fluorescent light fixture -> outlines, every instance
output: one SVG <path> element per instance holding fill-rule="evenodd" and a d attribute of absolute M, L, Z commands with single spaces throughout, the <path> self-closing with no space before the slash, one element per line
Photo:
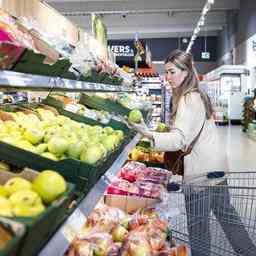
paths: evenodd
<path fill-rule="evenodd" d="M 193 32 L 193 34 L 190 41 L 188 46 L 186 52 L 189 52 L 191 49 L 193 44 L 197 37 L 197 35 L 200 31 L 200 28 L 205 25 L 205 18 L 206 14 L 210 11 L 211 7 L 211 5 L 213 5 L 215 1 L 213 0 L 206 0 L 206 2 L 204 6 L 199 20 L 198 21 L 197 25 Z"/>

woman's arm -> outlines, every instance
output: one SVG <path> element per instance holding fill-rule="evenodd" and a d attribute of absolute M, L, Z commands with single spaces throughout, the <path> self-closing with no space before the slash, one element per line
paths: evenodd
<path fill-rule="evenodd" d="M 200 94 L 196 92 L 192 92 L 181 98 L 177 111 L 176 117 L 174 122 L 173 127 L 170 132 L 166 133 L 162 133 L 156 132 L 153 133 L 154 148 L 159 151 L 170 151 L 185 150 L 199 133 L 202 126 L 204 122 L 206 113 Z"/>

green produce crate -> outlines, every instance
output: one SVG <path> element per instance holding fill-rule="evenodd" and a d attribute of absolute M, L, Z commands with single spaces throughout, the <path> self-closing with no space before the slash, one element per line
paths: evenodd
<path fill-rule="evenodd" d="M 24 167 L 28 167 L 40 171 L 48 169 L 57 171 L 69 182 L 76 184 L 78 190 L 87 193 L 92 186 L 96 183 L 97 179 L 97 175 L 93 167 L 80 161 L 72 159 L 66 159 L 58 161 L 54 161 L 50 159 L 45 158 L 39 155 L 5 143 L 0 142 L 0 159 L 21 168 Z"/>
<path fill-rule="evenodd" d="M 12 220 L 2 217 L 0 217 L 0 226 L 6 230 L 13 236 L 11 240 L 8 242 L 4 248 L 0 249 L 0 256 L 4 256 L 17 255 L 19 248 L 25 233 L 25 226 Z"/>
<path fill-rule="evenodd" d="M 120 103 L 112 101 L 113 100 L 105 99 L 104 98 L 94 95 L 90 96 L 84 93 L 82 93 L 80 99 L 80 104 L 82 104 L 94 109 L 100 110 L 104 110 L 118 115 L 127 116 L 131 110 L 121 105 Z M 143 118 L 146 120 L 148 120 L 149 116 L 149 111 L 142 110 Z"/>
<path fill-rule="evenodd" d="M 134 134 L 135 133 L 131 132 L 127 136 L 127 131 L 122 123 L 116 122 L 117 123 L 107 124 L 114 129 L 119 129 L 123 130 L 126 136 L 123 141 L 115 151 L 109 152 L 105 159 L 103 159 L 95 165 L 90 165 L 78 160 L 72 159 L 66 159 L 55 161 L 43 157 L 39 155 L 5 143 L 0 142 L 0 159 L 15 165 L 19 167 L 29 167 L 36 170 L 41 171 L 46 169 L 50 169 L 58 171 L 62 175 L 64 176 L 66 180 L 72 183 L 76 184 L 77 191 L 83 193 L 85 196 L 96 183 L 102 174 L 106 172 L 113 162 L 118 156 L 123 149 L 125 145 L 129 143 Z M 74 120 L 88 124 L 95 125 L 102 125 L 94 120 L 89 119 L 90 121 L 86 122 L 85 118 L 81 116 L 62 110 L 64 111 L 59 113 L 68 116 Z M 18 106 L 16 105 L 8 105 L 1 108 L 7 111 L 12 111 L 16 108 L 25 108 L 32 109 L 39 106 L 45 106 L 41 104 L 22 104 Z"/>
<path fill-rule="evenodd" d="M 25 73 L 41 75 L 50 76 L 58 76 L 62 77 L 63 75 L 67 73 L 71 65 L 71 62 L 67 59 L 60 59 L 55 63 L 52 65 L 44 64 L 43 62 L 46 57 L 45 55 L 36 53 L 32 50 L 26 49 L 26 50 L 21 57 L 12 68 L 13 71 Z"/>
<path fill-rule="evenodd" d="M 76 121 L 85 123 L 91 125 L 100 125 L 104 127 L 109 126 L 110 126 L 114 129 L 118 130 L 122 130 L 126 135 L 133 136 L 134 134 L 134 132 L 127 127 L 127 125 L 121 122 L 117 121 L 113 119 L 110 119 L 110 122 L 106 124 L 100 123 L 100 122 L 90 118 L 65 110 L 65 106 L 64 106 L 63 102 L 60 101 L 54 98 L 54 97 L 49 96 L 42 102 L 45 104 L 56 108 L 61 115 L 64 115 Z"/>
<path fill-rule="evenodd" d="M 50 237 L 62 221 L 66 214 L 69 205 L 73 196 L 75 187 L 72 183 L 67 183 L 67 189 L 65 193 L 59 198 L 49 205 L 43 213 L 36 217 L 19 217 L 7 218 L 22 224 L 26 227 L 26 232 L 23 240 L 18 251 L 18 255 L 26 256 L 29 255 L 35 255 L 42 246 Z M 36 177 L 37 173 L 33 171 L 29 170 L 25 170 L 19 174 L 15 174 L 8 172 L 0 172 L 0 183 L 3 184 L 11 178 L 16 176 L 23 177 L 31 181 Z"/>

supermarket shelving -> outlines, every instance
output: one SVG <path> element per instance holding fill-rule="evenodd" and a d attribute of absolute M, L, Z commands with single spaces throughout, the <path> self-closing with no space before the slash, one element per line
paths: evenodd
<path fill-rule="evenodd" d="M 55 91 L 60 91 L 79 92 L 83 91 L 83 92 L 87 91 L 104 92 L 134 92 L 134 89 L 128 87 L 115 85 L 96 83 L 80 81 L 73 80 L 56 77 L 45 76 L 22 73 L 10 71 L 0 71 L 0 90 L 19 90 L 48 91 L 48 90 Z"/>

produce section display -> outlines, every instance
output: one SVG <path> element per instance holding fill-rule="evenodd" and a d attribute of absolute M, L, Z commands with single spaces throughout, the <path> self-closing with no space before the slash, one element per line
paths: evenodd
<path fill-rule="evenodd" d="M 94 164 L 102 158 L 106 156 L 108 152 L 115 149 L 120 144 L 124 137 L 123 131 L 119 130 L 114 130 L 110 127 L 92 126 L 74 121 L 65 116 L 59 115 L 57 111 L 42 108 L 35 108 L 34 113 L 29 111 L 25 114 L 23 111 L 9 112 L 1 111 L 1 120 L 0 127 L 1 131 L 0 140 L 5 143 L 18 147 L 50 159 L 56 161 L 68 158 L 72 158 L 83 161 L 89 164 Z"/>
<path fill-rule="evenodd" d="M 62 176 L 56 172 L 49 170 L 45 170 L 37 175 L 32 181 L 26 179 L 18 176 L 10 177 L 12 176 L 9 172 L 9 178 L 5 183 L 0 185 L 0 215 L 6 217 L 33 217 L 37 216 L 42 213 L 46 210 L 46 206 L 50 204 L 63 194 L 67 190 L 67 186 L 66 182 Z M 1 178 L 6 178 L 8 175 L 6 172 Z"/>
<path fill-rule="evenodd" d="M 101 83 L 117 85 L 125 84 L 130 86 L 133 82 L 129 76 L 127 79 L 127 74 L 123 75 L 124 71 L 121 71 L 119 67 L 113 63 L 107 58 L 104 50 L 96 39 L 89 35 L 86 36 L 86 41 L 79 41 L 74 45 L 70 45 L 65 38 L 61 38 L 50 34 L 35 21 L 30 20 L 23 18 L 19 18 L 15 19 L 7 13 L 1 10 L 1 14 L 0 27 L 1 35 L 0 39 L 1 43 L 0 52 L 2 56 L 0 63 L 1 69 L 9 69 L 24 73 L 46 75 L 59 76 L 65 78 L 89 82 Z"/>
<path fill-rule="evenodd" d="M 188 248 L 184 245 L 176 245 L 176 242 L 170 238 L 170 231 L 168 228 L 168 222 L 160 218 L 157 211 L 153 208 L 142 209 L 132 215 L 129 215 L 119 209 L 100 204 L 91 214 L 87 219 L 83 227 L 74 240 L 66 254 L 68 256 L 82 256 L 95 255 L 102 256 L 106 255 L 127 256 L 158 256 L 163 255 L 174 256 L 188 256 Z"/>
<path fill-rule="evenodd" d="M 171 177 L 171 173 L 164 169 L 153 167 L 148 163 L 163 163 L 163 154 L 139 143 L 131 153 L 131 150 L 142 137 L 129 127 L 129 123 L 139 124 L 143 121 L 149 122 L 153 106 L 159 122 L 161 106 L 160 83 L 148 89 L 153 93 L 147 98 L 125 93 L 134 90 L 135 80 L 113 63 L 96 40 L 73 24 L 79 35 L 72 45 L 69 38 L 53 34 L 31 17 L 13 17 L 1 9 L 0 28 L 0 62 L 2 85 L 9 88 L 44 91 L 44 96 L 39 96 L 33 104 L 29 97 L 14 105 L 9 103 L 0 107 L 0 255 L 8 255 L 12 253 L 19 256 L 38 255 L 61 255 L 67 250 L 66 255 L 71 256 L 175 256 L 188 256 L 188 249 L 183 245 L 177 245 L 172 238 L 168 223 L 161 215 L 158 205 L 163 201 L 166 184 Z M 78 227 L 82 216 L 85 223 L 73 241 L 66 237 L 65 231 L 70 227 Z M 3 218 L 20 226 L 21 232 L 15 232 L 4 224 Z M 83 92 L 73 98 L 63 92 Z M 158 132 L 164 132 L 167 128 L 162 124 L 158 124 Z M 118 93 L 99 95 L 98 92 L 118 91 L 124 89 Z M 131 159 L 145 162 L 127 161 L 129 152 Z M 45 8 L 44 3 L 40 1 L 40 10 Z"/>
<path fill-rule="evenodd" d="M 39 250 L 40 246 L 47 240 L 55 229 L 62 221 L 68 211 L 67 207 L 71 201 L 74 193 L 74 185 L 66 182 L 64 178 L 57 172 L 50 170 L 46 170 L 41 172 L 37 172 L 29 169 L 25 169 L 20 172 L 17 169 L 15 173 L 1 168 L 0 175 L 0 221 L 2 217 L 4 217 L 12 220 L 19 225 L 23 225 L 24 227 L 22 243 L 19 247 L 13 247 L 19 253 L 16 255 L 31 255 Z M 33 240 L 37 237 L 36 241 Z"/>

